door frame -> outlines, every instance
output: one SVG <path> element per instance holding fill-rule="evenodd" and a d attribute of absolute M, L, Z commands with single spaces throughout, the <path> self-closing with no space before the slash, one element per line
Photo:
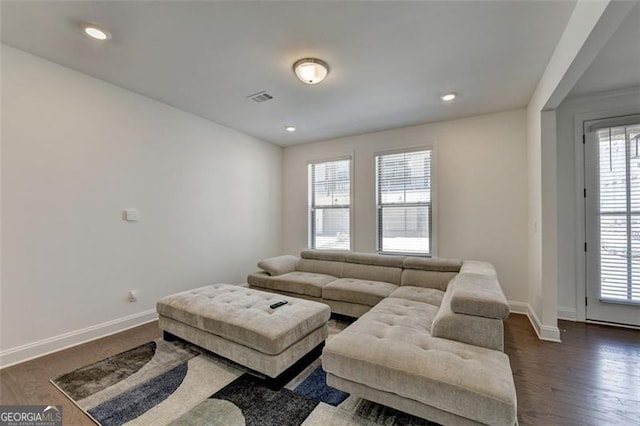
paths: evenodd
<path fill-rule="evenodd" d="M 584 249 L 586 242 L 586 210 L 584 194 L 584 190 L 586 185 L 585 180 L 584 123 L 590 121 L 625 115 L 636 114 L 640 112 L 636 106 L 618 108 L 589 112 L 576 113 L 574 117 L 575 189 L 576 233 L 576 240 L 575 244 L 576 250 L 576 320 L 582 322 L 595 322 L 586 320 L 586 306 L 585 302 L 587 294 L 586 282 L 587 276 L 586 272 L 587 264 L 586 252 Z"/>

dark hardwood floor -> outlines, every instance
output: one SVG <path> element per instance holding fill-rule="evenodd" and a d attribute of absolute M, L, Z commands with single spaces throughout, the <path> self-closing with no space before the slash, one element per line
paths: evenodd
<path fill-rule="evenodd" d="M 545 342 L 538 340 L 526 316 L 513 314 L 505 321 L 505 347 L 511 361 L 518 398 L 518 416 L 520 425 L 640 425 L 640 331 L 564 321 L 559 322 L 563 344 Z M 0 370 L 0 404 L 34 404 L 63 405 L 64 425 L 89 425 L 94 424 L 49 382 L 50 378 L 134 347 L 161 336 L 156 323 L 148 324 L 34 360 Z"/>
<path fill-rule="evenodd" d="M 162 336 L 156 321 L 150 323 L 90 342 L 0 370 L 0 405 L 21 405 L 25 404 L 46 405 L 62 405 L 63 425 L 96 425 L 93 421 L 71 402 L 56 388 L 48 381 L 52 378 L 135 347 Z"/>
<path fill-rule="evenodd" d="M 640 425 L 640 331 L 559 320 L 562 344 L 539 341 L 533 331 L 525 315 L 511 315 L 505 323 L 505 352 L 509 355 L 514 376 L 518 401 L 518 416 L 520 425 Z"/>

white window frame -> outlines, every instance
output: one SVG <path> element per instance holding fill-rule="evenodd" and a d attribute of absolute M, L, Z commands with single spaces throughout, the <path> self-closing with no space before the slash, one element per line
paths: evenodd
<path fill-rule="evenodd" d="M 349 249 L 344 251 L 354 251 L 355 238 L 354 227 L 355 220 L 353 212 L 355 203 L 354 194 L 354 155 L 350 154 L 336 157 L 326 158 L 315 160 L 311 160 L 307 162 L 307 193 L 307 247 L 310 249 L 316 249 L 312 244 L 314 240 L 312 221 L 314 221 L 312 193 L 312 182 L 310 174 L 310 166 L 316 164 L 338 161 L 349 160 L 349 166 L 350 192 L 349 217 Z M 317 249 L 320 250 L 341 250 L 339 249 Z"/>
<path fill-rule="evenodd" d="M 399 255 L 408 255 L 432 258 L 437 257 L 438 247 L 438 238 L 437 225 L 438 221 L 437 182 L 437 153 L 436 142 L 431 144 L 376 152 L 373 155 L 373 174 L 374 190 L 375 225 L 375 236 L 376 252 L 380 254 Z M 404 252 L 382 251 L 382 237 L 380 234 L 381 226 L 380 222 L 381 214 L 378 197 L 378 182 L 377 157 L 387 155 L 417 152 L 419 151 L 431 151 L 431 206 L 431 210 L 430 214 L 431 218 L 430 231 L 430 253 L 416 253 Z"/>

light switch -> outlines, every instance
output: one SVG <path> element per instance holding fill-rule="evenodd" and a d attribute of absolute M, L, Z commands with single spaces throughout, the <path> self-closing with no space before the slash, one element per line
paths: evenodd
<path fill-rule="evenodd" d="M 126 209 L 125 212 L 125 220 L 130 222 L 137 221 L 140 219 L 140 213 L 138 210 L 134 209 Z"/>

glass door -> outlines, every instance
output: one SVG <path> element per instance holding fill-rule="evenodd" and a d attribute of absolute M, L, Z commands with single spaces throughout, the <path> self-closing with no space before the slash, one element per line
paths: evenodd
<path fill-rule="evenodd" d="M 587 281 L 586 286 L 586 318 L 590 320 L 636 326 L 640 326 L 640 116 L 635 115 L 588 122 L 585 122 L 585 189 Z"/>

